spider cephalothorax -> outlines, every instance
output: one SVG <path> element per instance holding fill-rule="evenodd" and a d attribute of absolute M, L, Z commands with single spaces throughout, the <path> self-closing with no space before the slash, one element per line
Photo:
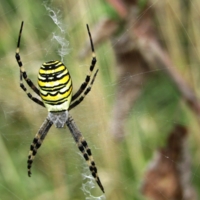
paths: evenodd
<path fill-rule="evenodd" d="M 28 175 L 31 176 L 31 168 L 33 161 L 38 149 L 41 145 L 53 123 L 57 128 L 62 128 L 66 123 L 79 149 L 82 153 L 84 158 L 87 162 L 92 175 L 103 192 L 104 192 L 104 189 L 99 178 L 97 173 L 97 169 L 94 161 L 92 155 L 91 151 L 86 141 L 77 127 L 72 117 L 70 116 L 69 111 L 83 101 L 84 97 L 89 93 L 97 75 L 98 69 L 96 71 L 93 75 L 92 80 L 89 80 L 93 72 L 96 62 L 96 58 L 93 44 L 88 24 L 87 28 L 90 40 L 92 50 L 93 54 L 89 72 L 84 81 L 81 85 L 78 91 L 73 95 L 72 90 L 73 90 L 71 77 L 67 68 L 61 61 L 54 60 L 43 63 L 39 70 L 38 77 L 38 84 L 40 89 L 38 89 L 28 77 L 21 60 L 19 52 L 20 47 L 20 43 L 23 26 L 23 22 L 22 21 L 20 30 L 15 57 L 20 68 L 20 86 L 26 93 L 29 98 L 41 106 L 46 107 L 48 111 L 48 115 L 39 130 L 32 142 L 29 153 L 28 158 Z M 27 91 L 27 89 L 23 83 L 23 78 L 30 87 L 42 100 L 34 97 Z"/>
<path fill-rule="evenodd" d="M 57 128 L 63 128 L 66 123 L 68 119 L 69 113 L 68 111 L 61 111 L 59 112 L 50 112 L 48 113 L 48 117 L 47 117 L 50 121 L 54 122 L 53 123 L 56 127 Z"/>

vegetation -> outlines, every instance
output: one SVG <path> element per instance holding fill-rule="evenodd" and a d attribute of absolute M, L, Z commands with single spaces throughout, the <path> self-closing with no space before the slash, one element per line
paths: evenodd
<path fill-rule="evenodd" d="M 0 74 L 0 187 L 0 199 L 4 200 L 17 199 L 31 200 L 54 199 L 63 200 L 95 199 L 84 193 L 81 188 L 85 182 L 82 177 L 86 172 L 87 168 L 85 162 L 81 157 L 72 137 L 67 129 L 58 130 L 53 126 L 34 160 L 32 171 L 32 177 L 28 178 L 26 164 L 29 148 L 33 138 L 47 115 L 47 111 L 29 100 L 19 86 L 19 68 L 15 59 L 15 53 L 20 25 L 23 19 L 25 23 L 22 38 L 20 52 L 24 66 L 30 78 L 37 84 L 37 74 L 41 63 L 49 60 L 60 59 L 59 53 L 60 45 L 56 41 L 52 40 L 53 34 L 64 36 L 50 16 L 53 16 L 53 11 L 49 12 L 44 5 L 52 9 L 55 13 L 57 18 L 66 30 L 65 39 L 69 41 L 69 53 L 65 56 L 63 61 L 69 69 L 73 80 L 74 89 L 76 90 L 84 79 L 87 73 L 91 57 L 84 60 L 78 60 L 78 54 L 85 40 L 88 40 L 87 32 L 85 24 L 89 22 L 90 28 L 101 17 L 106 14 L 104 4 L 100 1 L 91 1 L 87 0 L 81 1 L 38 1 L 22 0 L 18 1 L 8 0 L 1 2 L 0 9 L 1 22 L 0 27 L 0 59 L 1 63 Z M 192 163 L 192 181 L 199 194 L 200 176 L 199 166 L 200 154 L 199 147 L 200 139 L 198 119 L 181 98 L 175 86 L 162 70 L 153 72 L 151 76 L 143 87 L 142 94 L 129 114 L 129 118 L 125 127 L 127 135 L 121 143 L 115 142 L 110 132 L 109 125 L 113 102 L 115 98 L 115 87 L 117 83 L 115 71 L 115 63 L 111 44 L 107 42 L 96 49 L 99 73 L 92 90 L 83 103 L 71 112 L 77 125 L 88 142 L 93 154 L 106 195 L 108 200 L 142 200 L 146 199 L 140 194 L 140 187 L 146 168 L 156 149 L 165 145 L 166 139 L 175 122 L 183 124 L 189 129 L 189 147 Z M 199 48 L 200 44 L 199 35 L 199 15 L 200 1 L 196 0 L 189 4 L 174 0 L 169 1 L 153 1 L 152 3 L 157 12 L 157 27 L 162 34 L 164 42 L 174 63 L 199 96 Z M 96 184 L 94 189 L 89 188 L 93 196 L 100 196 L 101 192 Z"/>

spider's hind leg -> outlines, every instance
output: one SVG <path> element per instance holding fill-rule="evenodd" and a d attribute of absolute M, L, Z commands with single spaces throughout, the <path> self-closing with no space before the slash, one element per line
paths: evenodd
<path fill-rule="evenodd" d="M 87 163 L 89 167 L 91 173 L 97 183 L 103 192 L 104 192 L 104 189 L 98 176 L 97 172 L 97 168 L 95 164 L 94 160 L 92 156 L 91 150 L 88 146 L 87 142 L 86 142 L 78 128 L 75 123 L 72 117 L 69 114 L 69 118 L 66 124 L 68 127 L 74 139 L 78 146 L 78 147 Z"/>
<path fill-rule="evenodd" d="M 28 171 L 28 175 L 30 178 L 31 174 L 31 170 L 32 164 L 38 149 L 41 145 L 44 139 L 53 123 L 48 119 L 46 119 L 40 128 L 37 134 L 36 134 L 30 147 L 30 151 L 29 152 L 27 164 Z"/>
<path fill-rule="evenodd" d="M 103 192 L 104 192 L 104 189 L 98 176 L 97 172 L 97 168 L 94 161 L 91 151 L 91 150 L 88 146 L 87 142 L 86 141 L 82 136 L 79 140 L 78 145 L 79 150 L 81 151 L 85 160 L 86 160 L 92 175 L 95 179 L 95 180 Z"/>

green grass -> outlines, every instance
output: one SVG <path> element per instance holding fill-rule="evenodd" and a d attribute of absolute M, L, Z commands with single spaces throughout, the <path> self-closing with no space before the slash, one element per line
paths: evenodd
<path fill-rule="evenodd" d="M 25 21 L 21 44 L 21 56 L 25 67 L 31 79 L 36 83 L 38 70 L 42 62 L 53 59 L 61 59 L 57 53 L 58 45 L 51 41 L 52 32 L 60 33 L 58 29 L 49 16 L 47 11 L 40 1 L 30 1 L 24 0 L 18 1 L 10 0 L 1 2 L 0 9 L 1 22 L 0 41 L 0 59 L 1 63 L 0 74 L 0 185 L 0 199 L 4 200 L 17 199 L 29 200 L 54 199 L 64 200 L 68 199 L 73 200 L 85 199 L 84 194 L 80 188 L 83 182 L 81 175 L 84 171 L 85 163 L 81 157 L 68 129 L 60 130 L 52 127 L 34 161 L 32 171 L 32 178 L 27 177 L 26 161 L 31 141 L 47 115 L 47 111 L 29 100 L 19 86 L 19 69 L 14 57 L 21 20 Z M 109 124 L 112 108 L 112 104 L 115 99 L 115 89 L 116 81 L 114 57 L 109 42 L 96 49 L 98 64 L 100 71 L 92 91 L 82 104 L 71 112 L 79 128 L 82 132 L 90 145 L 99 171 L 99 175 L 105 188 L 107 199 L 112 200 L 143 200 L 139 190 L 145 168 L 152 157 L 154 151 L 159 147 L 165 145 L 165 140 L 174 123 L 181 123 L 186 125 L 191 133 L 189 137 L 189 147 L 191 151 L 193 169 L 192 180 L 199 194 L 200 191 L 198 187 L 200 183 L 199 172 L 199 144 L 200 140 L 199 127 L 196 117 L 180 98 L 180 95 L 173 84 L 163 71 L 153 73 L 145 85 L 141 96 L 130 113 L 126 125 L 127 136 L 122 143 L 115 143 L 109 132 Z M 198 23 L 200 3 L 196 0 L 191 6 L 191 10 L 188 14 L 188 22 L 187 26 L 181 21 L 182 11 L 175 1 L 165 1 L 161 3 L 155 3 L 159 16 L 158 27 L 173 60 L 177 67 L 189 81 L 199 96 L 199 49 L 200 45 Z M 85 24 L 88 23 L 92 25 L 101 18 L 105 11 L 101 1 L 67 1 L 52 1 L 51 8 L 60 9 L 60 19 L 66 26 L 67 33 L 66 38 L 70 43 L 70 54 L 63 59 L 70 71 L 76 88 L 82 83 L 87 72 L 90 61 L 90 57 L 82 62 L 77 59 L 78 52 L 84 42 L 88 38 Z M 92 191 L 94 196 L 102 195 L 97 185 Z M 188 52 L 187 58 L 184 53 Z"/>

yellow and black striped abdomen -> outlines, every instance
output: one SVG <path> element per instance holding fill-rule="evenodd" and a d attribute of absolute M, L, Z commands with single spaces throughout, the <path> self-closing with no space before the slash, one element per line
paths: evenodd
<path fill-rule="evenodd" d="M 72 81 L 68 70 L 64 64 L 62 62 L 58 61 L 48 61 L 50 62 L 43 63 L 39 71 L 38 78 L 38 84 L 40 88 L 40 95 L 48 111 L 59 111 L 68 110 L 71 101 L 72 93 Z"/>

